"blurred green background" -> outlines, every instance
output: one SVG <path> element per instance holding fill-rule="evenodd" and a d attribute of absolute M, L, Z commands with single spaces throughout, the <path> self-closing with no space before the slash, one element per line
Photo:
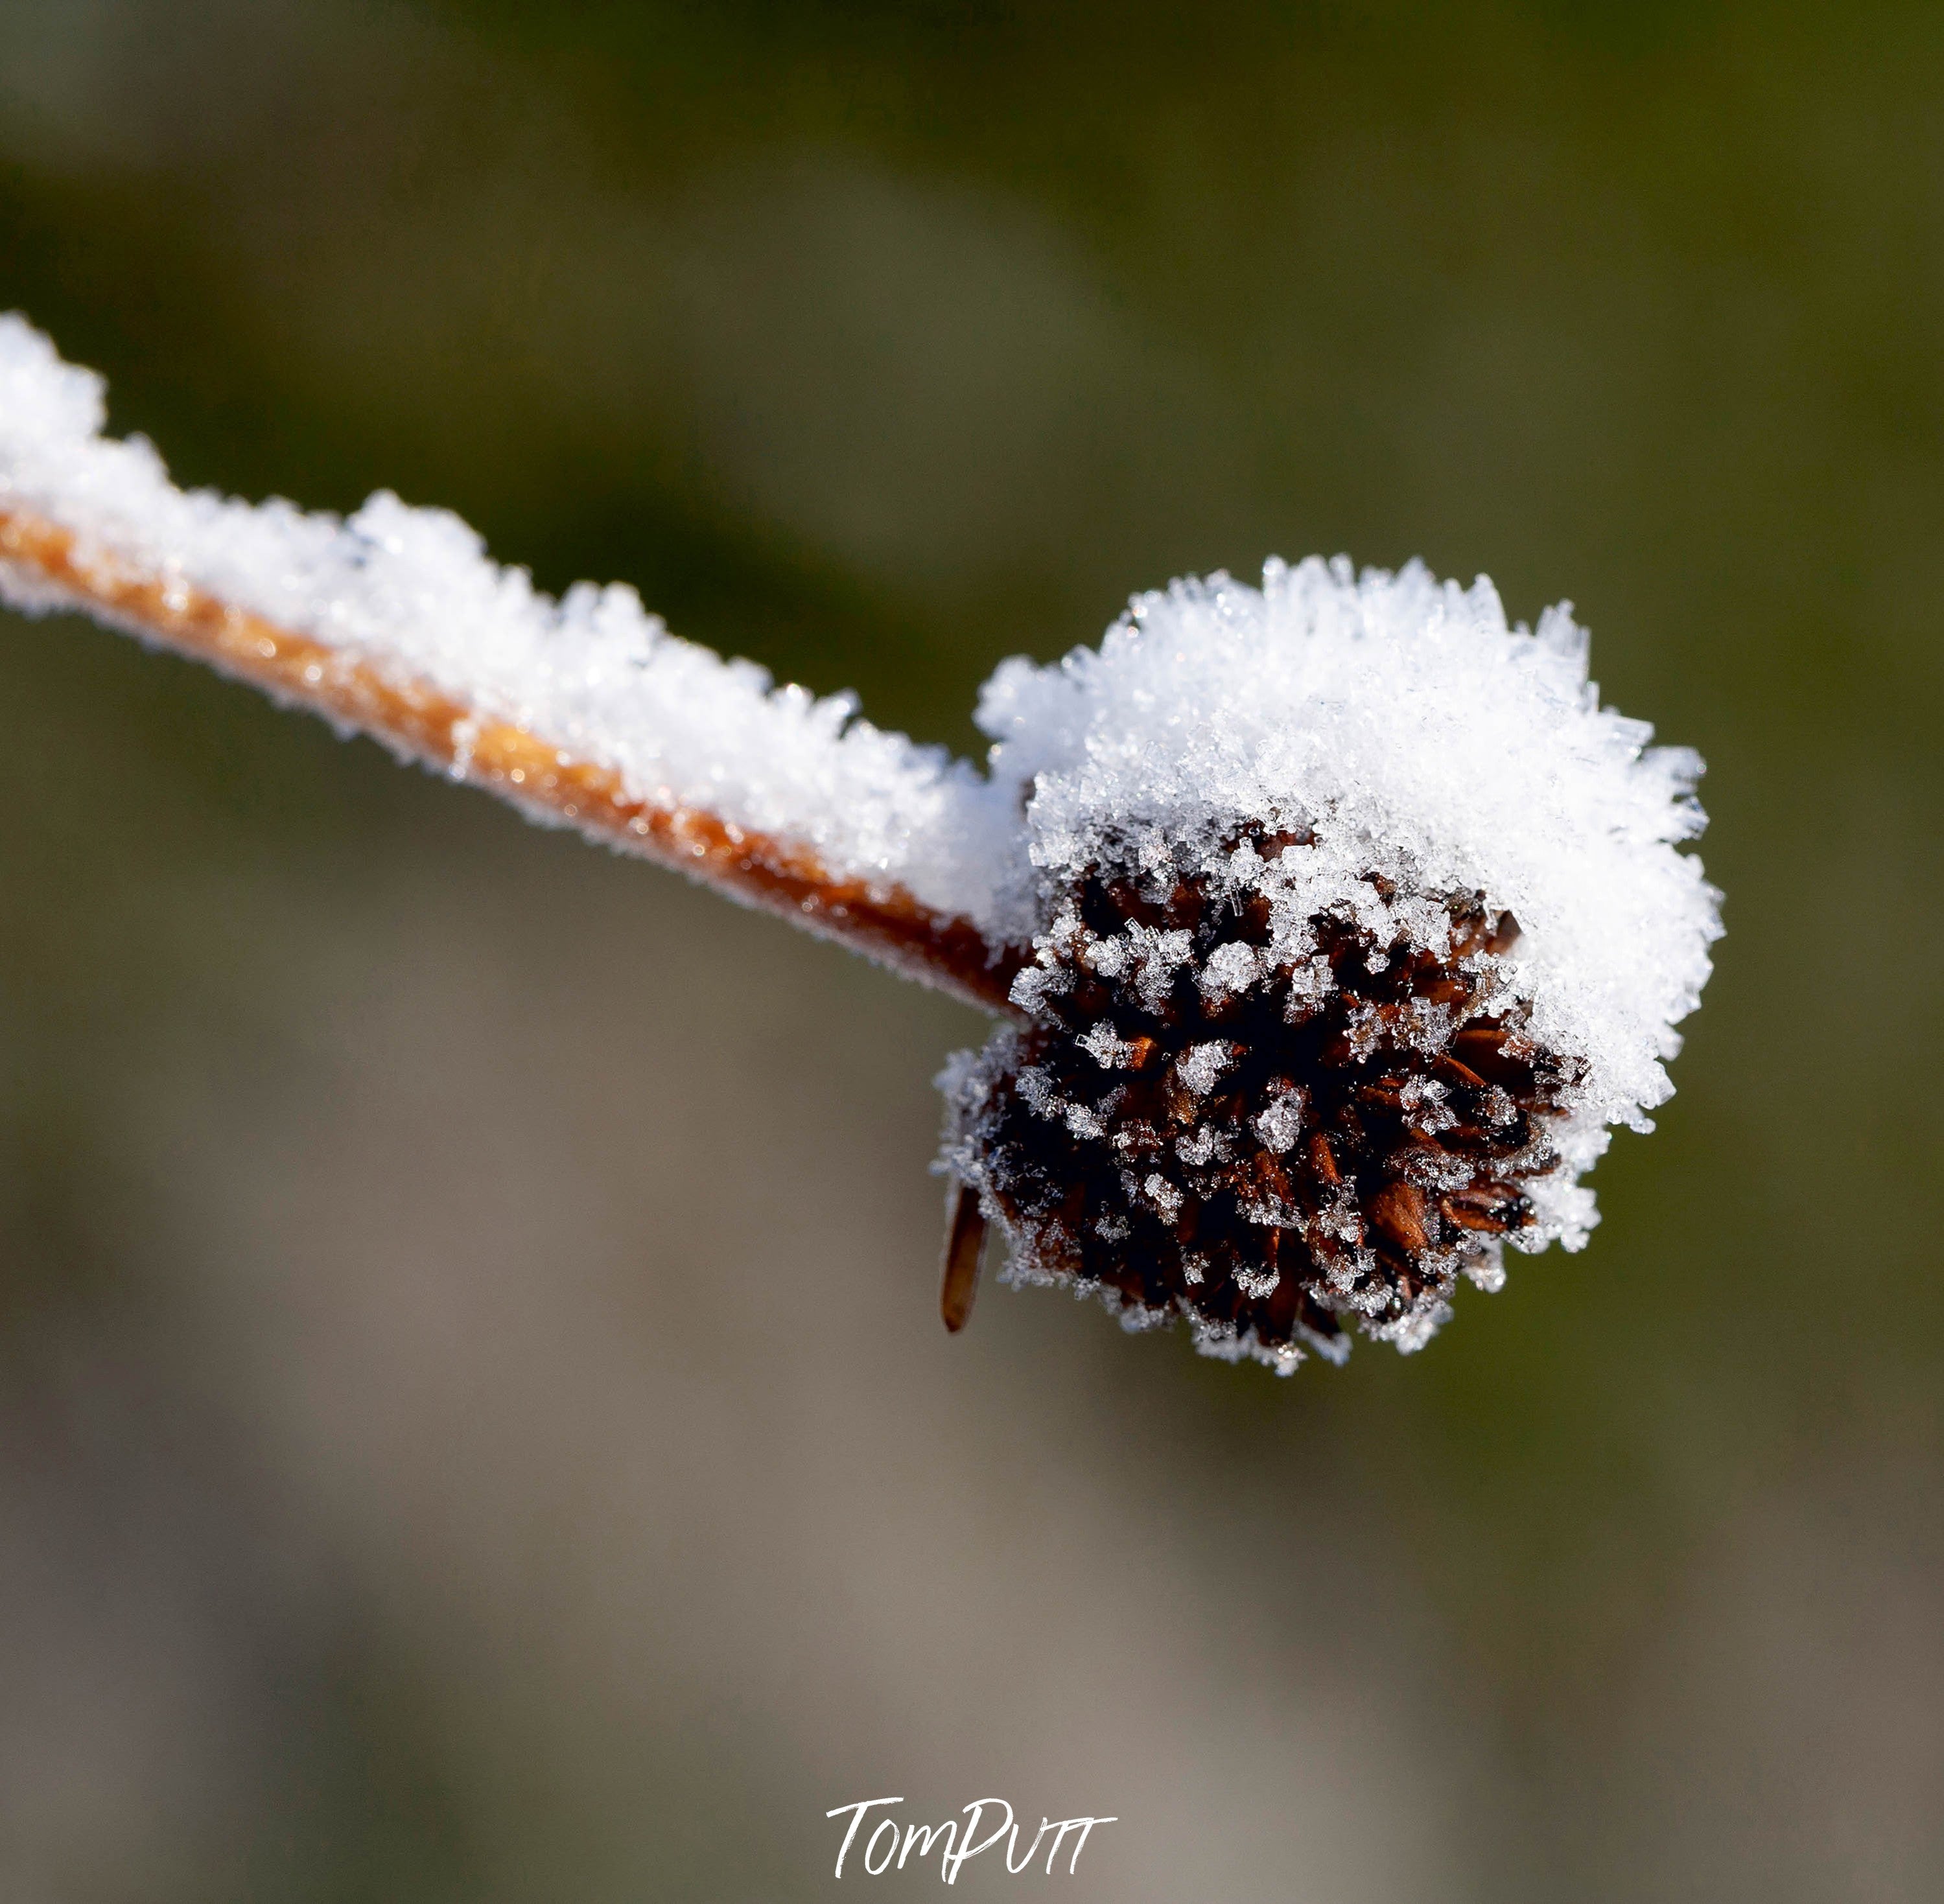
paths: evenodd
<path fill-rule="evenodd" d="M 652 871 L 589 851 L 179 663 L 75 622 L 0 622 L 8 751 L 0 850 L 0 1893 L 32 1904 L 799 1899 L 832 1893 L 833 1806 L 895 1792 L 933 1817 L 996 1792 L 1030 1816 L 1115 1813 L 1070 1879 L 967 1867 L 965 1886 L 1122 1899 L 1931 1899 L 1944 1894 L 1944 1405 L 1936 946 L 1944 875 L 1944 8 L 1517 5 L 409 5 L 401 0 L 11 0 L 0 9 L 0 295 L 110 377 L 115 427 L 153 435 L 182 479 L 345 508 L 380 485 L 457 508 L 545 583 L 626 577 L 678 628 L 964 748 L 975 686 L 1000 656 L 1093 640 L 1135 588 L 1316 550 L 1493 576 L 1517 615 L 1572 597 L 1608 697 L 1709 757 L 1707 859 L 1730 926 L 1658 1136 L 1621 1138 L 1597 1177 L 1606 1221 L 1584 1255 L 1528 1259 L 1412 1360 L 1373 1347 L 1279 1384 L 1048 1295 L 989 1290 L 965 1337 L 937 1325 L 934 1070 L 977 1018 Z"/>

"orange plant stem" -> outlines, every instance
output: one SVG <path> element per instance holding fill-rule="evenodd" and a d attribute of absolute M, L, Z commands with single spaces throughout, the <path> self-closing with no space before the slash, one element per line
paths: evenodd
<path fill-rule="evenodd" d="M 373 735 L 399 756 L 494 791 L 542 820 L 570 824 L 595 840 L 676 870 L 985 1009 L 1007 1012 L 1007 990 L 1024 957 L 1017 948 L 991 946 L 970 921 L 929 908 L 901 886 L 836 875 L 807 846 L 738 826 L 701 807 L 635 797 L 612 767 L 573 757 L 540 735 L 477 712 L 409 674 L 281 627 L 174 576 L 127 559 L 29 510 L 0 504 L 0 562 L 91 616 L 249 682 L 279 702 L 309 708 L 340 727 Z"/>

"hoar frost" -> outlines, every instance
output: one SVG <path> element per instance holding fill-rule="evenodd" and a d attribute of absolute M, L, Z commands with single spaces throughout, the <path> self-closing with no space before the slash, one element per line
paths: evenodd
<path fill-rule="evenodd" d="M 451 770 L 466 771 L 469 723 L 504 722 L 613 773 L 631 796 L 802 846 L 838 884 L 906 895 L 989 954 L 987 997 L 1010 978 L 1013 1020 L 946 1068 L 944 1168 L 1008 1239 L 1013 1279 L 1098 1291 L 1131 1327 L 1185 1316 L 1205 1351 L 1290 1368 L 1307 1350 L 1340 1359 L 1351 1328 L 1413 1350 L 1443 1322 L 1459 1278 L 1496 1288 L 1503 1247 L 1580 1246 L 1596 1217 L 1583 1178 L 1617 1123 L 1644 1131 L 1708 972 L 1719 899 L 1681 845 L 1699 833 L 1699 758 L 1598 704 L 1583 632 L 1564 604 L 1513 628 L 1492 588 L 1328 563 L 1269 564 L 1258 589 L 1220 576 L 1141 597 L 1100 644 L 1048 667 L 1010 660 L 986 683 L 977 717 L 993 743 L 986 772 L 869 725 L 846 696 L 820 699 L 669 634 L 628 588 L 578 585 L 556 602 L 495 563 L 457 517 L 378 494 L 348 520 L 175 489 L 150 445 L 103 437 L 103 387 L 18 317 L 0 317 L 0 522 L 37 518 L 71 534 L 84 559 L 192 589 L 458 704 Z M 158 629 L 73 589 L 14 542 L 0 565 L 0 597 L 29 612 L 77 605 L 159 640 Z M 951 1258 L 976 1276 L 977 1235 L 955 1221 Z"/>
<path fill-rule="evenodd" d="M 103 437 L 104 385 L 96 373 L 63 362 L 48 339 L 17 315 L 0 315 L 0 507 L 32 510 L 124 566 L 180 579 L 220 600 L 457 699 L 478 717 L 512 723 L 578 758 L 613 769 L 638 800 L 702 809 L 737 827 L 792 840 L 816 852 L 834 875 L 901 886 L 929 907 L 986 922 L 1003 909 L 990 882 L 1015 871 L 1017 821 L 972 765 L 859 719 L 855 699 L 774 686 L 764 669 L 672 636 L 628 586 L 578 584 L 558 601 L 536 590 L 526 572 L 491 561 L 477 533 L 449 511 L 411 507 L 382 491 L 346 520 L 274 500 L 259 505 L 175 487 L 150 444 Z M 30 613 L 76 605 L 36 573 L 0 561 L 0 599 Z M 463 735 L 456 736 L 455 768 L 463 769 Z"/>

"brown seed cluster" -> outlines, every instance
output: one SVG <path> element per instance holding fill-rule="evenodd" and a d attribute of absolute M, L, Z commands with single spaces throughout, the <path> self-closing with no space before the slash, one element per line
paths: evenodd
<path fill-rule="evenodd" d="M 1524 1186 L 1558 1164 L 1547 1132 L 1576 1067 L 1536 1046 L 1502 980 L 1517 924 L 1474 894 L 1441 901 L 1433 946 L 1332 913 L 1309 920 L 1303 957 L 1281 959 L 1271 896 L 1211 877 L 1209 856 L 1180 851 L 1158 868 L 1150 843 L 1144 865 L 1097 868 L 1063 898 L 1021 993 L 1032 1021 L 998 1038 L 958 1083 L 951 1164 L 1009 1232 L 1017 1276 L 1098 1289 L 1133 1323 L 1186 1316 L 1205 1348 L 1291 1365 L 1303 1347 L 1341 1359 L 1346 1319 L 1409 1349 L 1438 1326 L 1459 1273 L 1496 1287 L 1500 1239 L 1533 1220 Z M 1267 863 L 1313 849 L 1309 834 L 1250 828 L 1232 837 Z M 1365 882 L 1380 901 L 1395 890 L 1373 874 Z"/>

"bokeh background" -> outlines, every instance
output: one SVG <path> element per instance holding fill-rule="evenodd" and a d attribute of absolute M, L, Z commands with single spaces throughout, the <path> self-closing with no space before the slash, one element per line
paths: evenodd
<path fill-rule="evenodd" d="M 832 1893 L 833 1805 L 895 1792 L 932 1817 L 997 1792 L 1029 1814 L 1114 1813 L 1070 1878 L 967 1867 L 966 1887 L 1121 1899 L 1931 1899 L 1944 1894 L 1944 1387 L 1937 952 L 1944 870 L 1944 12 L 1930 5 L 878 4 L 417 5 L 391 0 L 9 0 L 0 10 L 0 293 L 111 378 L 115 426 L 152 434 L 183 479 L 346 508 L 379 485 L 457 508 L 545 583 L 626 577 L 682 631 L 964 748 L 975 685 L 999 657 L 1093 640 L 1135 588 L 1313 549 L 1494 576 L 1517 614 L 1572 596 L 1608 696 L 1709 759 L 1708 868 L 1728 892 L 1730 932 L 1656 1137 L 1622 1138 L 1598 1175 L 1606 1221 L 1584 1255 L 1528 1259 L 1414 1359 L 1373 1347 L 1278 1383 L 1046 1294 L 989 1290 L 964 1338 L 937 1325 L 934 1071 L 978 1018 L 644 868 L 586 849 L 179 663 L 72 621 L 0 628 L 0 1892 L 12 1904 L 787 1899 Z"/>

